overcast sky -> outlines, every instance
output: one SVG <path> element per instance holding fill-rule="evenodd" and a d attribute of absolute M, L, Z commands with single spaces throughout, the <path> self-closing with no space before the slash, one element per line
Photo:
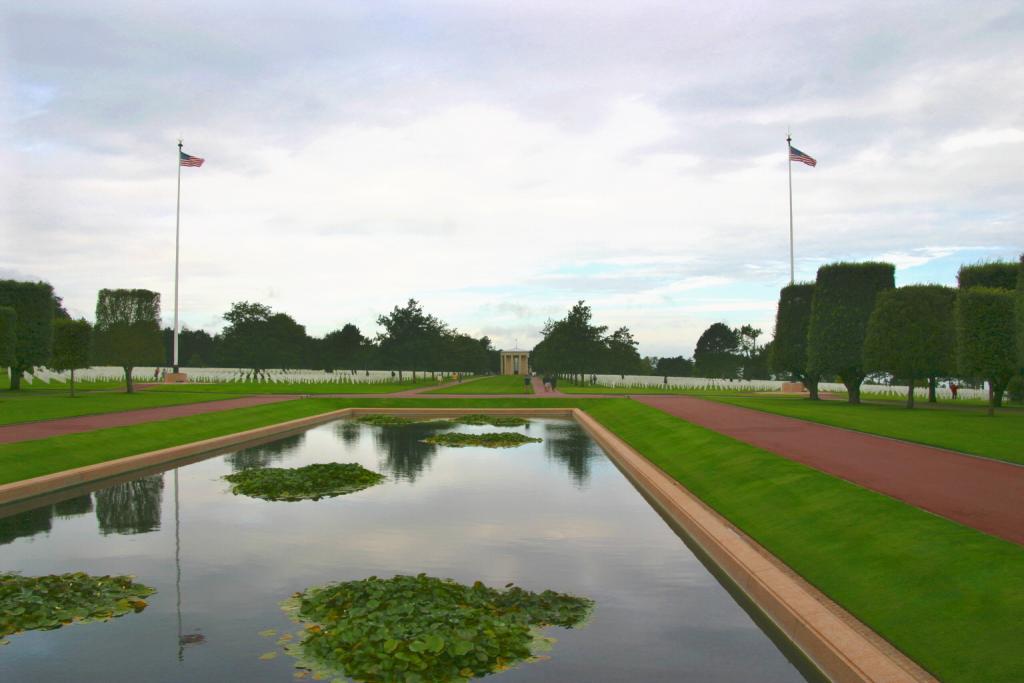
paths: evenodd
<path fill-rule="evenodd" d="M 61 2 L 4 0 L 1 6 L 0 277 L 49 280 L 73 314 L 92 318 L 98 288 L 143 287 L 162 292 L 165 320 L 172 315 L 177 138 L 206 165 L 182 170 L 181 317 L 187 325 L 215 331 L 233 300 L 260 301 L 292 315 L 316 336 L 352 321 L 372 336 L 376 315 L 413 296 L 445 321 L 506 348 L 533 346 L 545 319 L 560 316 L 579 298 L 592 305 L 597 323 L 632 328 L 645 355 L 689 355 L 698 336 L 711 322 L 754 323 L 770 333 L 779 288 L 789 281 L 786 127 L 795 145 L 818 160 L 817 168 L 793 164 L 797 280 L 812 280 L 819 264 L 837 260 L 885 259 L 897 264 L 897 281 L 953 283 L 959 264 L 1017 256 L 1024 248 L 1024 6 L 1020 1 L 834 3 L 736 2 L 292 2 Z"/>

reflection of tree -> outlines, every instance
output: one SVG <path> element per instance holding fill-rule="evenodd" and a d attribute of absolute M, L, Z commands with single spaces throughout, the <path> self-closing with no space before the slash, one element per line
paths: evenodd
<path fill-rule="evenodd" d="M 6 544 L 22 537 L 31 537 L 51 530 L 51 522 L 54 515 L 64 518 L 85 514 L 93 509 L 92 498 L 88 493 L 80 496 L 59 502 L 54 505 L 47 505 L 0 519 L 0 545 Z"/>
<path fill-rule="evenodd" d="M 38 508 L 19 513 L 0 519 L 0 545 L 11 543 L 18 538 L 25 537 L 31 537 L 41 533 L 50 531 L 53 507 L 48 505 Z"/>
<path fill-rule="evenodd" d="M 589 481 L 592 460 L 600 457 L 604 454 L 585 431 L 575 424 L 548 424 L 544 442 L 548 458 L 563 463 L 577 486 L 584 486 Z"/>
<path fill-rule="evenodd" d="M 85 514 L 93 511 L 93 502 L 90 494 L 86 494 L 72 498 L 59 502 L 54 505 L 54 512 L 58 517 L 65 518 Z"/>
<path fill-rule="evenodd" d="M 114 485 L 96 492 L 96 513 L 101 533 L 105 535 L 145 533 L 159 529 L 161 521 L 161 508 L 163 485 L 163 473 Z"/>
<path fill-rule="evenodd" d="M 305 441 L 305 432 L 293 435 L 265 444 L 240 450 L 225 456 L 225 460 L 232 468 L 232 472 L 238 472 L 243 470 L 263 468 L 283 460 L 285 456 L 296 450 Z"/>
<path fill-rule="evenodd" d="M 342 420 L 335 423 L 335 434 L 347 445 L 353 445 L 358 443 L 361 433 L 361 425 L 353 420 Z"/>
<path fill-rule="evenodd" d="M 414 481 L 429 464 L 436 452 L 437 447 L 431 444 L 422 443 L 421 440 L 439 430 L 438 426 L 414 423 L 409 425 L 399 426 L 372 427 L 379 448 L 383 450 L 382 467 L 387 469 L 395 478 Z"/>

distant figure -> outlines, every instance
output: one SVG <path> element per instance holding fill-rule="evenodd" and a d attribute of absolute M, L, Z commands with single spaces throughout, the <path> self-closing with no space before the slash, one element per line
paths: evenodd
<path fill-rule="evenodd" d="M 154 382 L 158 380 L 160 376 L 161 370 L 162 369 L 158 367 L 154 369 Z"/>
<path fill-rule="evenodd" d="M 955 382 L 951 382 L 949 385 L 950 390 L 952 395 L 952 399 L 956 401 L 957 397 L 959 387 Z"/>
<path fill-rule="evenodd" d="M 166 374 L 166 370 L 162 368 L 160 370 L 159 381 L 162 382 L 165 380 Z"/>
<path fill-rule="evenodd" d="M 531 379 L 529 375 L 524 375 L 524 392 L 528 392 L 529 388 L 531 384 Z"/>
<path fill-rule="evenodd" d="M 551 378 L 551 390 L 556 392 L 557 388 L 557 375 L 553 375 Z"/>
<path fill-rule="evenodd" d="M 543 383 L 545 392 L 551 392 L 551 378 L 548 374 L 543 377 Z"/>

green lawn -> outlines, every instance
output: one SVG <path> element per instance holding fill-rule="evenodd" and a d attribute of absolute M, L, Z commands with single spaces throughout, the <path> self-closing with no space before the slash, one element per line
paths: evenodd
<path fill-rule="evenodd" d="M 952 406 L 952 402 L 929 406 L 925 403 L 910 411 L 897 403 L 884 403 L 853 405 L 840 401 L 811 401 L 806 399 L 774 396 L 719 396 L 707 396 L 712 400 L 844 428 L 901 439 L 1017 463 L 1024 465 L 1024 411 L 1014 408 L 999 410 L 993 419 L 986 416 L 984 407 L 966 406 Z"/>
<path fill-rule="evenodd" d="M 434 386 L 440 383 L 430 379 L 418 378 L 417 383 L 407 380 L 402 382 L 376 383 L 266 383 L 249 382 L 201 384 L 197 383 L 173 384 L 164 384 L 145 388 L 146 392 L 173 393 L 196 393 L 269 394 L 372 394 L 390 393 Z"/>
<path fill-rule="evenodd" d="M 941 679 L 947 681 L 1020 681 L 1023 668 L 1018 651 L 1021 635 L 1020 616 L 1024 611 L 1024 549 L 673 417 L 655 409 L 624 399 L 479 399 L 315 398 L 0 446 L 0 483 L 266 425 L 349 406 L 410 407 L 582 407 L 807 579 Z"/>
<path fill-rule="evenodd" d="M 532 386 L 526 385 L 522 376 L 505 376 L 499 375 L 470 380 L 452 386 L 434 390 L 426 393 L 439 394 L 533 394 Z"/>
<path fill-rule="evenodd" d="M 211 393 L 205 394 L 155 394 L 141 391 L 131 394 L 120 392 L 88 392 L 79 394 L 72 398 L 61 392 L 31 389 L 24 389 L 19 391 L 0 391 L 0 425 L 130 410 L 220 400 L 237 396 Z"/>

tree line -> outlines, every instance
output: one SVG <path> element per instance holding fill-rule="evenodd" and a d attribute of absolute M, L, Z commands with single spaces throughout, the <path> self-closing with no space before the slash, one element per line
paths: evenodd
<path fill-rule="evenodd" d="M 259 303 L 235 302 L 223 316 L 228 325 L 216 336 L 202 330 L 184 330 L 179 333 L 178 358 L 187 366 L 239 367 L 257 375 L 269 369 L 321 369 L 329 372 L 392 369 L 403 382 L 405 370 L 414 374 L 440 370 L 479 373 L 496 371 L 499 354 L 488 337 L 475 338 L 454 328 L 426 312 L 414 298 L 377 318 L 382 330 L 372 338 L 364 336 L 356 326 L 350 323 L 319 338 L 311 336 L 291 316 Z M 97 364 L 123 367 L 128 392 L 133 391 L 132 372 L 136 366 L 173 366 L 173 330 L 160 327 L 161 313 L 160 294 L 146 289 L 104 289 L 98 292 L 95 325 L 83 319 L 72 320 L 48 283 L 0 280 L 0 367 L 10 367 L 10 389 L 19 390 L 22 376 L 39 366 L 71 371 L 71 390 L 74 394 L 74 371 Z"/>
<path fill-rule="evenodd" d="M 781 290 L 770 360 L 772 369 L 804 383 L 813 399 L 818 399 L 817 384 L 825 377 L 837 377 L 846 385 L 850 403 L 860 403 L 860 386 L 870 373 L 881 373 L 908 383 L 907 407 L 914 407 L 914 386 L 927 385 L 931 402 L 940 379 L 958 378 L 989 383 L 989 413 L 1001 405 L 1006 388 L 1019 393 L 1024 367 L 1024 254 L 1019 263 L 1001 261 L 962 266 L 959 271 L 957 288 L 934 285 L 912 285 L 895 288 L 893 264 L 875 262 L 827 264 L 818 269 L 816 282 L 789 285 Z"/>

